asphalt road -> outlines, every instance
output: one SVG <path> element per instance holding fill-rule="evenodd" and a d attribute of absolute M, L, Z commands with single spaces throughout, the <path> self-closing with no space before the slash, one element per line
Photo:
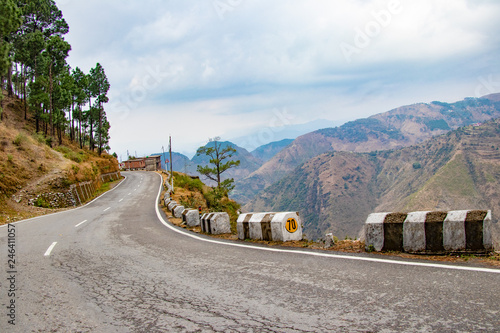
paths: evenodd
<path fill-rule="evenodd" d="M 0 228 L 0 277 L 1 293 L 0 332 L 403 332 L 457 332 L 500 331 L 500 271 L 464 266 L 444 266 L 424 263 L 420 266 L 400 261 L 371 261 L 376 256 L 357 257 L 311 251 L 274 249 L 270 251 L 260 247 L 222 241 L 203 236 L 192 237 L 160 220 L 166 218 L 156 208 L 161 180 L 156 173 L 128 172 L 120 185 L 85 207 Z"/>

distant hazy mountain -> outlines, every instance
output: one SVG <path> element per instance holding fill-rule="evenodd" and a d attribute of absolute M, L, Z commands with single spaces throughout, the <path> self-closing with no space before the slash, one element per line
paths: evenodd
<path fill-rule="evenodd" d="M 273 121 L 268 126 L 242 137 L 229 139 L 230 141 L 250 151 L 253 151 L 269 143 L 281 141 L 285 139 L 294 139 L 300 136 L 328 126 L 335 126 L 340 124 L 329 120 L 321 119 L 302 124 L 293 125 L 293 116 L 288 115 L 286 112 L 281 115 L 279 111 L 274 116 L 270 116 Z"/>
<path fill-rule="evenodd" d="M 324 153 L 311 159 L 288 175 L 263 191 L 244 207 L 246 211 L 300 211 L 305 227 L 305 232 L 308 238 L 319 238 L 332 231 L 338 238 L 358 236 L 368 215 L 373 212 L 394 211 L 483 209 L 491 209 L 496 222 L 500 213 L 500 202 L 498 198 L 500 186 L 500 120 L 496 119 L 479 126 L 471 125 L 428 140 L 417 145 L 396 150 L 390 150 L 367 153 L 337 152 Z M 494 238 L 498 247 L 500 238 L 500 223 L 494 223 Z M 479 106 L 468 107 L 463 110 L 471 115 L 469 119 L 475 119 L 474 112 Z M 488 113 L 491 109 L 485 104 L 483 111 Z"/>
<path fill-rule="evenodd" d="M 274 142 L 261 146 L 250 153 L 253 155 L 253 156 L 263 161 L 263 162 L 267 162 L 269 160 L 282 150 L 292 142 L 295 141 L 292 139 L 285 139 L 280 141 Z"/>
<path fill-rule="evenodd" d="M 419 143 L 434 136 L 442 134 L 459 127 L 500 117 L 500 94 L 494 94 L 480 98 L 470 98 L 454 103 L 433 102 L 429 104 L 423 103 L 405 106 L 367 118 L 349 122 L 339 127 L 319 130 L 299 137 L 248 177 L 239 181 L 231 195 L 236 200 L 240 202 L 249 202 L 256 194 L 284 177 L 298 166 L 312 158 L 326 152 L 337 151 L 367 152 L 388 149 L 395 149 Z"/>
<path fill-rule="evenodd" d="M 227 141 L 223 142 L 217 142 L 224 147 L 230 146 L 237 150 L 231 159 L 232 160 L 240 160 L 240 166 L 230 169 L 223 174 L 223 179 L 232 178 L 236 180 L 242 179 L 244 178 L 259 168 L 263 162 L 251 154 L 245 149 Z M 209 164 L 210 158 L 206 155 L 201 155 L 199 156 L 195 155 L 191 160 L 186 172 L 192 175 L 200 175 L 196 170 L 198 165 L 204 166 Z M 210 142 L 204 147 L 214 147 L 215 142 Z M 202 180 L 209 185 L 213 185 L 210 181 L 202 177 Z"/>
<path fill-rule="evenodd" d="M 236 149 L 236 153 L 231 160 L 240 160 L 240 165 L 236 168 L 230 170 L 224 173 L 224 178 L 233 178 L 236 180 L 240 180 L 246 177 L 251 173 L 256 170 L 267 160 L 271 158 L 288 144 L 294 140 L 291 139 L 286 139 L 279 142 L 270 143 L 261 147 L 250 153 L 245 149 L 236 145 L 231 142 L 220 142 L 223 147 L 229 145 Z M 176 171 L 198 176 L 197 167 L 199 165 L 207 165 L 209 162 L 209 158 L 205 155 L 194 155 L 191 160 L 186 156 L 176 152 L 172 152 L 173 168 Z M 165 169 L 165 161 L 170 159 L 168 152 L 165 152 L 162 159 L 162 167 Z M 211 142 L 206 145 L 206 147 L 213 147 L 215 143 Z M 166 167 L 170 169 L 170 164 L 166 166 Z M 208 185 L 210 182 L 205 179 Z M 154 155 L 162 155 L 161 153 Z"/>
<path fill-rule="evenodd" d="M 182 154 L 176 152 L 172 152 L 172 166 L 174 170 L 174 171 L 181 172 L 186 172 L 190 163 L 190 159 L 186 156 Z M 168 152 L 163 153 L 162 162 L 162 168 L 166 170 L 170 170 L 170 162 L 169 162 L 167 166 L 165 166 L 165 162 L 166 160 L 170 161 L 170 160 L 170 156 Z M 162 153 L 159 153 L 155 155 L 162 155 Z"/>

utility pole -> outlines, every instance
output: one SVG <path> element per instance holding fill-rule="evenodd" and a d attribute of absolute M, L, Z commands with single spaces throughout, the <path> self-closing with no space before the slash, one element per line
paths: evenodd
<path fill-rule="evenodd" d="M 174 192 L 174 188 L 173 173 L 173 168 L 172 153 L 172 149 L 171 136 L 169 136 L 169 144 L 170 162 L 171 180 L 171 184 L 172 192 Z"/>
<path fill-rule="evenodd" d="M 165 155 L 164 150 L 164 146 L 162 146 L 162 161 L 161 165 L 163 165 L 165 164 L 165 171 L 166 169 L 167 171 L 166 164 L 165 162 L 164 164 Z"/>

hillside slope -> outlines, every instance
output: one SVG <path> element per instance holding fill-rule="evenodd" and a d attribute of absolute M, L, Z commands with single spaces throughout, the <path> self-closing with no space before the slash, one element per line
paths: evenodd
<path fill-rule="evenodd" d="M 51 148 L 54 140 L 49 136 L 45 136 L 41 133 L 35 133 L 34 121 L 29 113 L 28 120 L 24 121 L 24 107 L 20 99 L 4 97 L 4 108 L 3 119 L 0 123 L 0 224 L 45 213 L 51 211 L 46 209 L 32 206 L 33 200 L 40 194 L 65 192 L 72 184 L 89 181 L 100 182 L 100 175 L 118 171 L 118 164 L 115 158 L 106 154 L 100 156 L 85 149 L 81 149 L 64 138 L 62 146 Z"/>
<path fill-rule="evenodd" d="M 301 136 L 257 170 L 244 179 L 236 183 L 236 187 L 231 194 L 233 198 L 241 202 L 247 202 L 263 189 L 278 181 L 303 163 L 312 158 L 328 151 L 342 151 L 365 152 L 390 149 L 395 149 L 416 144 L 435 136 L 460 127 L 500 117 L 500 94 L 495 94 L 480 98 L 469 98 L 452 104 L 439 102 L 423 103 L 401 107 L 390 111 L 367 118 L 349 122 L 339 127 L 323 129 Z"/>
<path fill-rule="evenodd" d="M 373 212 L 396 211 L 474 209 L 492 209 L 494 218 L 500 214 L 500 203 L 497 198 L 500 185 L 500 120 L 492 120 L 480 126 L 468 126 L 428 140 L 418 145 L 400 149 L 367 153 L 333 152 L 323 154 L 311 159 L 278 182 L 269 187 L 243 208 L 247 211 L 279 211 L 296 210 L 302 213 L 306 235 L 311 238 L 321 237 L 327 232 L 332 232 L 339 237 L 358 236 L 368 215 Z M 498 223 L 496 239 L 498 243 Z"/>
<path fill-rule="evenodd" d="M 267 162 L 291 143 L 295 140 L 292 139 L 285 139 L 278 141 L 269 143 L 265 145 L 263 145 L 252 151 L 251 154 L 258 159 L 259 159 L 264 162 Z"/>

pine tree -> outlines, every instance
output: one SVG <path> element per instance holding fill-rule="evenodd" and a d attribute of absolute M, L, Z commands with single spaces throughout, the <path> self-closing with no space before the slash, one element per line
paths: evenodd
<path fill-rule="evenodd" d="M 13 0 L 0 0 L 0 9 L 1 7 L 0 16 L 0 77 L 2 77 L 11 70 L 11 59 L 10 54 L 11 44 L 10 37 L 12 33 L 16 31 L 22 22 L 21 19 L 21 13 Z M 2 106 L 0 104 L 0 120 L 2 120 L 3 114 Z M 0 93 L 0 102 L 3 98 L 3 94 Z M 3 90 L 3 79 L 0 83 Z"/>
<path fill-rule="evenodd" d="M 103 107 L 104 103 L 108 102 L 107 92 L 109 91 L 110 85 L 103 68 L 98 62 L 95 68 L 90 70 L 91 82 L 91 90 L 94 95 L 96 99 L 96 105 L 95 107 L 97 119 L 97 126 L 96 130 L 98 137 L 98 154 L 101 155 L 104 147 L 103 135 L 105 137 L 108 135 L 107 132 L 110 128 L 106 129 L 103 125 L 103 120 L 105 117 L 105 113 Z"/>
<path fill-rule="evenodd" d="M 208 145 L 200 148 L 197 151 L 197 156 L 206 155 L 210 157 L 210 163 L 214 167 L 206 166 L 197 166 L 197 171 L 201 174 L 214 181 L 217 182 L 217 189 L 227 192 L 231 191 L 234 187 L 233 185 L 234 179 L 230 178 L 223 181 L 221 179 L 222 174 L 231 168 L 239 166 L 240 162 L 239 160 L 230 160 L 236 151 L 232 146 L 226 145 L 225 147 L 217 141 L 213 141 L 213 146 Z"/>
<path fill-rule="evenodd" d="M 76 105 L 76 107 L 73 111 L 73 119 L 78 119 L 78 136 L 79 140 L 80 148 L 83 148 L 84 142 L 82 134 L 82 129 L 83 115 L 82 108 L 86 101 L 87 97 L 86 90 L 89 84 L 88 80 L 88 76 L 83 73 L 80 68 L 76 67 L 73 71 L 72 75 L 74 79 L 75 83 L 75 89 L 74 94 Z"/>

